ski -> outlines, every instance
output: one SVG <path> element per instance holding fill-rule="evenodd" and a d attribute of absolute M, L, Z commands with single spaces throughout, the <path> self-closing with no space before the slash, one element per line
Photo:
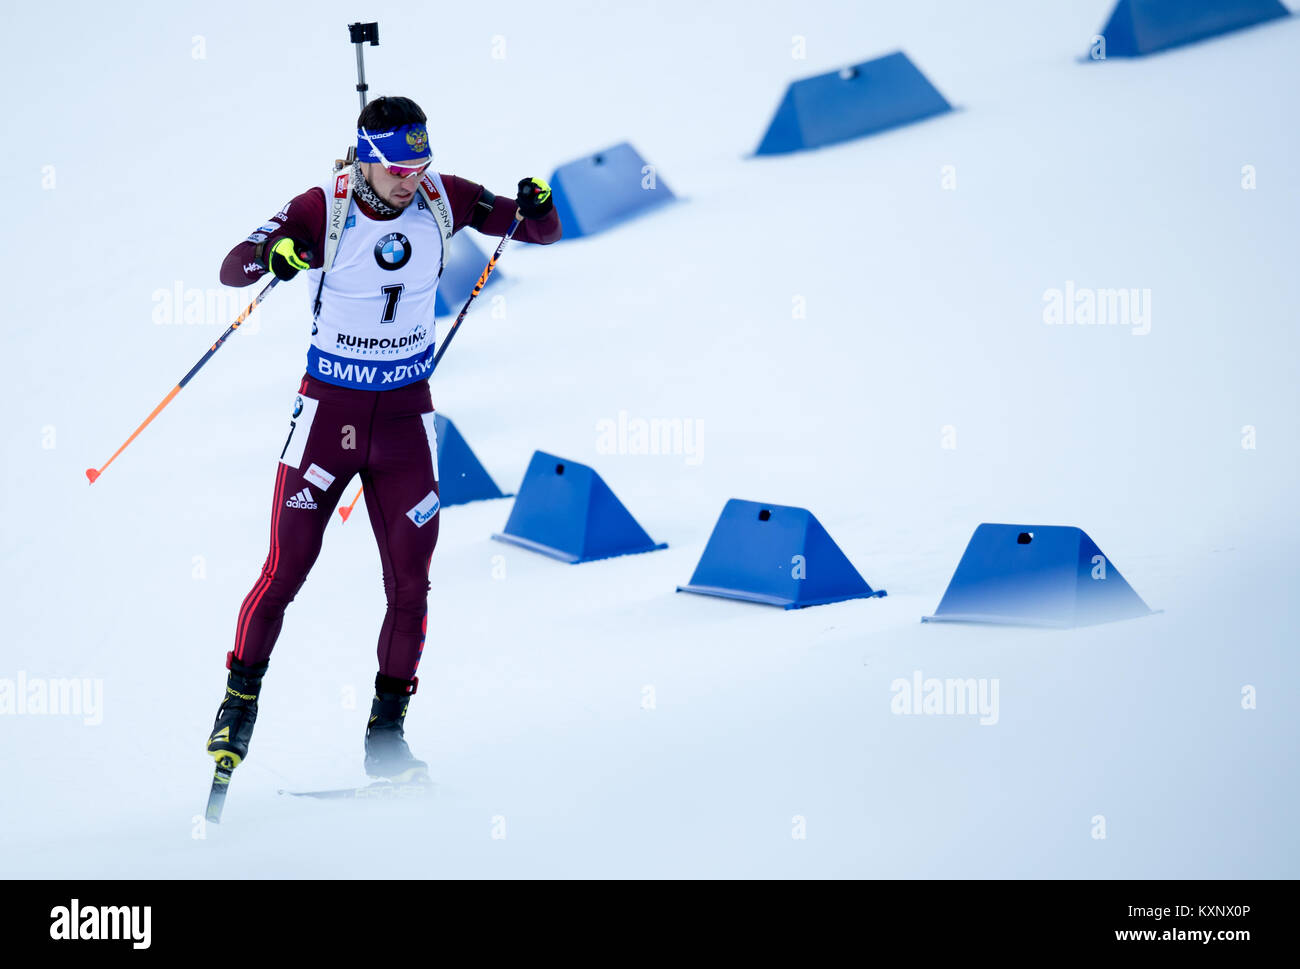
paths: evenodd
<path fill-rule="evenodd" d="M 410 771 L 396 779 L 381 779 L 366 785 L 333 789 L 302 791 L 279 789 L 279 794 L 295 797 L 307 797 L 319 799 L 385 799 L 418 798 L 426 796 L 432 793 L 434 786 L 426 771 L 421 769 Z"/>
<path fill-rule="evenodd" d="M 219 762 L 215 769 L 205 816 L 207 821 L 213 823 L 220 823 L 228 788 L 233 771 L 232 767 L 224 766 Z"/>

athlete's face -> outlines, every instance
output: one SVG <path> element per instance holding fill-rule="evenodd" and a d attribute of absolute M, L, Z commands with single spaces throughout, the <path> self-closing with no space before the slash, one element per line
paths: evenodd
<path fill-rule="evenodd" d="M 402 178 L 391 174 L 383 165 L 376 163 L 362 163 L 362 170 L 367 180 L 385 202 L 399 209 L 409 206 L 414 198 L 420 179 L 419 175 Z M 426 163 L 426 158 L 391 162 L 396 166 L 416 168 Z"/>

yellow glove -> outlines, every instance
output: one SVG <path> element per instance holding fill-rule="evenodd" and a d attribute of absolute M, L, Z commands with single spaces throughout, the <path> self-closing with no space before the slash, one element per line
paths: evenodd
<path fill-rule="evenodd" d="M 312 254 L 304 243 L 300 243 L 287 237 L 281 237 L 266 251 L 264 265 L 280 280 L 285 281 L 293 278 L 299 271 L 308 269 Z"/>
<path fill-rule="evenodd" d="M 551 189 L 547 182 L 540 178 L 533 177 L 521 179 L 518 185 L 517 206 L 523 218 L 534 219 L 544 218 L 553 210 L 553 202 Z"/>

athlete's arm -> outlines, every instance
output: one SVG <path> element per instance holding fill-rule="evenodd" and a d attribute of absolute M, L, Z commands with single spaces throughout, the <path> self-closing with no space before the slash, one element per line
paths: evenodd
<path fill-rule="evenodd" d="M 453 175 L 442 174 L 441 178 L 447 191 L 454 218 L 454 232 L 469 226 L 486 235 L 505 236 L 518 207 L 515 197 L 494 195 L 479 184 Z M 539 244 L 549 244 L 561 239 L 562 229 L 557 213 L 553 209 L 542 218 L 527 218 L 522 220 L 512 239 Z"/>
<path fill-rule="evenodd" d="M 223 285 L 239 287 L 249 285 L 267 273 L 267 256 L 278 240 L 286 238 L 293 240 L 299 247 L 309 249 L 314 256 L 309 263 L 311 268 L 318 268 L 323 264 L 326 206 L 324 191 L 318 186 L 295 197 L 274 216 L 255 230 L 248 238 L 234 247 L 224 259 L 220 272 L 220 280 Z"/>

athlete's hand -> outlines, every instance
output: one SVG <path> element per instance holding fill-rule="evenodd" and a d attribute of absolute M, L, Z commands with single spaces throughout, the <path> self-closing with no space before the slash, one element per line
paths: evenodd
<path fill-rule="evenodd" d="M 545 218 L 553 209 L 553 204 L 551 188 L 543 179 L 534 177 L 521 179 L 518 184 L 517 207 L 522 218 L 533 219 Z"/>
<path fill-rule="evenodd" d="M 264 266 L 283 282 L 292 279 L 299 271 L 308 269 L 312 254 L 306 244 L 286 237 L 278 239 L 266 252 Z"/>

